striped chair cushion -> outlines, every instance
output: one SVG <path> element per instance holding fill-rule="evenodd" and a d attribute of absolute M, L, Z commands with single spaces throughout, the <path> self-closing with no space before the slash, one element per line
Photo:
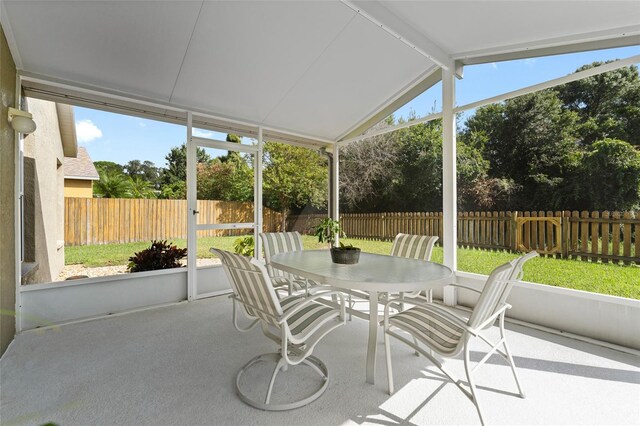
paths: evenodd
<path fill-rule="evenodd" d="M 261 233 L 260 236 L 262 238 L 266 264 L 269 275 L 273 282 L 275 287 L 288 287 L 288 280 L 294 282 L 292 286 L 294 290 L 299 290 L 305 288 L 305 279 L 301 277 L 275 268 L 271 266 L 271 257 L 277 254 L 286 252 L 303 250 L 301 235 L 297 232 L 285 232 Z M 318 285 L 320 284 L 312 280 L 308 280 L 309 287 Z"/>
<path fill-rule="evenodd" d="M 411 258 L 421 260 L 430 260 L 434 244 L 438 240 L 438 236 L 427 236 L 403 234 L 398 234 L 394 240 L 391 252 L 392 256 Z"/>
<path fill-rule="evenodd" d="M 281 288 L 288 288 L 289 282 L 289 278 L 280 276 L 276 276 L 274 277 L 270 277 L 272 281 L 274 288 L 280 289 Z M 292 283 L 292 288 L 295 290 L 301 290 L 303 287 L 303 283 L 295 280 Z"/>
<path fill-rule="evenodd" d="M 271 324 L 276 325 L 276 320 L 283 312 L 282 308 L 278 301 L 277 296 L 273 289 L 272 283 L 265 278 L 265 271 L 263 267 L 251 263 L 251 259 L 241 255 L 222 250 L 212 248 L 211 250 L 216 253 L 228 272 L 232 287 L 236 296 L 242 301 L 246 312 L 249 316 L 259 318 Z M 258 309 L 252 309 L 253 305 Z"/>
<path fill-rule="evenodd" d="M 268 271 L 270 276 L 282 275 L 286 274 L 282 271 L 275 270 L 270 266 L 272 256 L 280 253 L 303 250 L 303 247 L 301 237 L 298 232 L 276 232 L 272 233 L 261 233 L 260 236 L 263 242 L 263 248 Z"/>
<path fill-rule="evenodd" d="M 410 309 L 394 315 L 389 318 L 389 323 L 394 326 L 410 333 L 427 346 L 444 355 L 455 352 L 463 333 L 463 329 L 440 316 L 421 307 L 414 307 Z"/>
<path fill-rule="evenodd" d="M 309 331 L 333 318 L 339 317 L 339 311 L 319 303 L 312 303 L 294 314 L 286 321 L 293 336 L 299 338 Z M 285 315 L 291 309 L 304 300 L 304 296 L 298 295 L 294 295 L 283 298 L 280 302 Z"/>

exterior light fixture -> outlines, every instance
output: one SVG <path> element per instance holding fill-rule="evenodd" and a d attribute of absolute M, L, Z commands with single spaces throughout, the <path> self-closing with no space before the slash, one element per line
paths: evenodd
<path fill-rule="evenodd" d="M 32 114 L 31 113 L 13 108 L 8 108 L 8 120 L 11 124 L 11 126 L 14 130 L 18 132 L 26 135 L 32 133 L 36 130 L 36 124 L 32 118 Z"/>

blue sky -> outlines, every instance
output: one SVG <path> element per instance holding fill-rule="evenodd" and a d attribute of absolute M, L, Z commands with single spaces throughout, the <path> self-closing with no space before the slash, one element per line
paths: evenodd
<path fill-rule="evenodd" d="M 81 146 L 85 146 L 94 161 L 105 160 L 124 164 L 133 159 L 153 161 L 157 166 L 165 166 L 165 156 L 173 146 L 178 146 L 186 141 L 186 128 L 182 126 L 83 108 L 75 107 L 75 115 L 78 141 Z M 458 106 L 569 74 L 582 65 L 596 61 L 625 58 L 640 54 L 640 46 L 574 54 L 479 65 L 465 67 L 463 79 L 456 82 L 456 97 Z M 396 117 L 407 117 L 412 109 L 420 117 L 441 109 L 441 84 L 433 87 L 396 112 Z M 194 129 L 194 135 L 224 139 L 224 135 Z"/>

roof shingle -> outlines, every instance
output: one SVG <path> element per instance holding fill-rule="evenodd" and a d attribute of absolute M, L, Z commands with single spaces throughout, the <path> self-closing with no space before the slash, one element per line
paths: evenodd
<path fill-rule="evenodd" d="M 77 157 L 65 157 L 63 167 L 65 178 L 85 179 L 92 180 L 99 180 L 99 175 L 85 147 L 78 147 Z"/>

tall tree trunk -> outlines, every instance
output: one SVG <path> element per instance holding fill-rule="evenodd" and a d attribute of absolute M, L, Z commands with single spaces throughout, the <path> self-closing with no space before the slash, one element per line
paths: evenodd
<path fill-rule="evenodd" d="M 286 232 L 287 230 L 287 221 L 289 209 L 287 208 L 283 208 L 281 212 L 282 222 L 281 226 L 281 230 L 282 232 Z"/>

